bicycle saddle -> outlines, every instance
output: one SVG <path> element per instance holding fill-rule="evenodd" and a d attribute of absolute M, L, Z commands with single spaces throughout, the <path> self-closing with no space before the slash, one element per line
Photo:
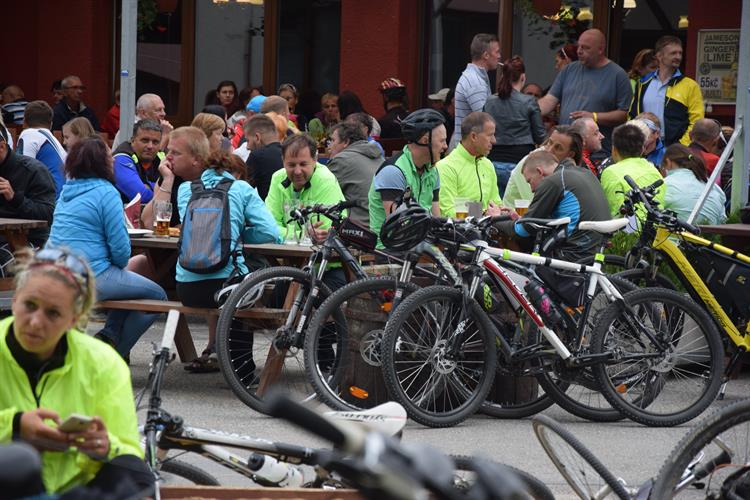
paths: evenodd
<path fill-rule="evenodd" d="M 630 219 L 624 218 L 618 218 L 620 219 L 615 219 L 603 221 L 583 221 L 578 224 L 578 230 L 588 230 L 603 234 L 612 234 L 622 229 L 628 225 Z"/>
<path fill-rule="evenodd" d="M 530 218 L 521 218 L 516 221 L 517 223 L 521 223 L 528 228 L 531 228 L 536 230 L 558 228 L 556 227 L 564 226 L 570 223 L 570 217 L 562 217 L 564 218 L 552 219 Z"/>
<path fill-rule="evenodd" d="M 343 420 L 356 422 L 368 429 L 377 431 L 385 434 L 389 436 L 395 436 L 401 433 L 407 422 L 407 415 L 405 409 L 400 404 L 390 401 L 367 410 L 357 411 L 326 412 L 325 415 L 337 420 Z"/>

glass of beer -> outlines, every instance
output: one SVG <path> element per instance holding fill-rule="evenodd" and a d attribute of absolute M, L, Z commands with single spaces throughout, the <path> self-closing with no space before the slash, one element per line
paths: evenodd
<path fill-rule="evenodd" d="M 168 237 L 169 235 L 169 228 L 172 215 L 172 203 L 168 201 L 156 201 L 154 204 L 154 212 L 156 223 L 155 236 Z"/>
<path fill-rule="evenodd" d="M 530 204 L 530 200 L 526 200 L 518 199 L 519 200 L 515 200 L 514 204 L 515 210 L 518 214 L 520 216 L 521 216 L 525 215 L 528 210 Z"/>
<path fill-rule="evenodd" d="M 458 198 L 458 197 L 454 199 L 456 214 L 456 219 L 465 219 L 468 215 L 469 211 L 468 207 L 470 200 L 466 198 Z"/>

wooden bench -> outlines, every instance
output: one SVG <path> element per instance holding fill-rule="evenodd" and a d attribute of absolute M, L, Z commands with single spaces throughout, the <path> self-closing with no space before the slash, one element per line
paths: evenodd
<path fill-rule="evenodd" d="M 196 358 L 197 354 L 185 315 L 191 315 L 207 317 L 220 315 L 220 308 L 197 308 L 184 306 L 180 301 L 167 301 L 140 299 L 133 299 L 129 300 L 114 300 L 100 301 L 95 305 L 95 309 L 127 310 L 158 313 L 166 313 L 173 309 L 181 313 L 178 323 L 175 338 L 175 345 L 181 362 L 189 362 Z M 234 317 L 250 320 L 258 321 L 259 327 L 269 328 L 281 326 L 289 314 L 289 309 L 275 309 L 254 307 L 250 309 L 238 311 Z"/>

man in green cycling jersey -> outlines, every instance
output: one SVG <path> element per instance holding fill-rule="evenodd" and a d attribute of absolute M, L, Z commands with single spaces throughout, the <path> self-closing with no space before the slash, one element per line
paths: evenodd
<path fill-rule="evenodd" d="M 496 206 L 501 203 L 497 183 L 497 177 L 492 162 L 486 157 L 495 142 L 495 122 L 490 114 L 482 112 L 472 112 L 463 119 L 461 126 L 461 141 L 447 157 L 437 163 L 437 169 L 440 175 L 440 193 L 439 204 L 441 215 L 445 217 L 455 217 L 457 210 L 455 203 L 456 197 L 481 203 L 483 212 L 491 205 Z"/>
<path fill-rule="evenodd" d="M 385 161 L 379 168 L 375 175 L 368 194 L 370 223 L 370 228 L 378 234 L 386 218 L 395 208 L 396 202 L 409 187 L 412 196 L 421 206 L 435 215 L 439 215 L 439 195 L 440 183 L 438 171 L 434 167 L 436 162 L 447 148 L 445 120 L 441 113 L 433 109 L 420 109 L 410 114 L 401 121 L 402 134 L 407 143 L 401 153 Z"/>

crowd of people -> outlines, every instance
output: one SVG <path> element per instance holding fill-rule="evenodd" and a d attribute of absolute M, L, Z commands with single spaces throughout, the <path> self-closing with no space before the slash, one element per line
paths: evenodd
<path fill-rule="evenodd" d="M 0 217 L 45 220 L 50 228 L 33 230 L 28 238 L 40 253 L 18 257 L 13 316 L 0 324 L 0 370 L 13 387 L 0 392 L 0 443 L 20 437 L 45 452 L 44 486 L 52 491 L 103 479 L 119 462 L 141 457 L 126 365 L 130 351 L 157 316 L 139 311 L 109 311 L 103 328 L 91 339 L 75 330 L 96 299 L 166 299 L 165 286 L 173 286 L 179 299 L 189 307 L 216 307 L 215 294 L 230 279 L 267 265 L 261 260 L 241 253 L 210 273 L 196 273 L 179 260 L 170 283 L 158 283 L 147 259 L 132 254 L 122 205 L 141 200 L 140 226 L 153 228 L 157 204 L 168 202 L 174 207 L 170 224 L 177 227 L 186 220 L 193 195 L 205 190 L 223 189 L 227 197 L 231 243 L 280 243 L 296 233 L 288 221 L 289 206 L 355 200 L 351 218 L 377 232 L 409 189 L 412 199 L 430 213 L 455 218 L 471 202 L 487 215 L 509 214 L 511 219 L 496 226 L 507 238 L 528 238 L 515 208 L 528 207 L 527 217 L 570 218 L 568 239 L 556 250 L 556 255 L 573 261 L 590 255 L 600 243 L 598 234 L 578 230 L 579 221 L 618 218 L 629 175 L 642 187 L 666 177 L 656 196 L 661 204 L 686 219 L 705 187 L 722 151 L 724 132 L 718 122 L 706 118 L 697 82 L 681 73 L 682 43 L 673 36 L 662 37 L 653 48 L 639 52 L 629 73 L 605 56 L 605 35 L 592 28 L 556 53 L 557 76 L 548 90 L 526 80 L 525 62 L 518 55 L 501 62 L 499 41 L 492 35 L 478 33 L 470 44 L 470 60 L 453 89 L 446 88 L 428 96 L 429 107 L 411 111 L 404 82 L 393 76 L 379 84 L 384 114 L 375 120 L 354 92 L 301 94 L 293 84 L 284 82 L 272 96 L 259 87 L 239 90 L 232 81 L 220 81 L 190 125 L 175 128 L 167 121 L 163 98 L 150 92 L 137 97 L 133 130 L 118 130 L 119 103 L 100 121 L 82 99 L 86 86 L 73 74 L 53 86 L 54 106 L 42 100 L 28 102 L 17 84 L 2 89 L 2 117 L 7 125 L 24 125 L 16 143 L 0 121 Z M 720 223 L 726 219 L 726 197 L 718 178 L 695 223 Z M 209 342 L 200 357 L 185 366 L 191 372 L 218 371 L 215 352 L 216 317 L 208 318 Z M 89 431 L 63 434 L 53 423 L 70 410 L 99 416 Z M 92 397 L 77 402 L 63 397 L 64 388 L 76 384 L 90 387 Z M 323 279 L 332 290 L 346 282 L 342 269 L 331 267 Z M 406 145 L 393 156 L 385 153 L 380 140 L 399 139 Z M 320 221 L 308 230 L 313 241 L 324 239 L 330 223 Z M 496 89 L 491 89 L 488 73 L 500 67 Z M 78 455 L 60 454 L 71 445 L 77 446 Z"/>

